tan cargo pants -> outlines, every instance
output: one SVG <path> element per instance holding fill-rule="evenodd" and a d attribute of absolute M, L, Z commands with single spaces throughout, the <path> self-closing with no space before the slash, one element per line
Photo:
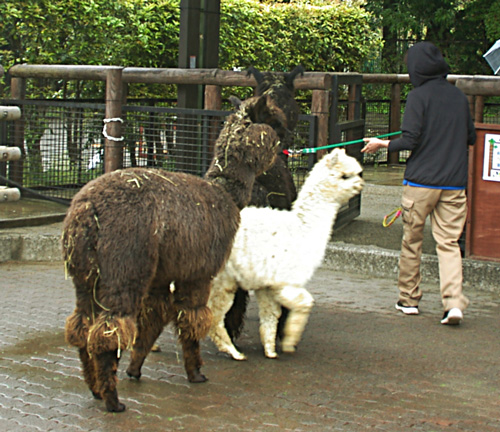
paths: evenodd
<path fill-rule="evenodd" d="M 426 218 L 430 215 L 432 233 L 436 243 L 436 249 L 439 265 L 440 290 L 444 311 L 456 308 L 464 311 L 470 301 L 462 293 L 462 259 L 458 241 L 461 235 L 466 220 L 467 206 L 465 190 L 447 190 L 408 186 L 403 186 L 402 205 L 403 235 L 399 266 L 399 277 L 398 281 L 399 295 L 399 301 L 408 306 L 417 306 L 422 296 L 420 285 L 421 279 L 420 268 L 422 251 L 423 231 Z"/>

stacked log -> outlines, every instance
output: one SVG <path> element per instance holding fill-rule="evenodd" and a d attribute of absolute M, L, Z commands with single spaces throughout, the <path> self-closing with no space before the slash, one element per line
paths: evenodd
<path fill-rule="evenodd" d="M 0 162 L 14 161 L 21 159 L 21 149 L 17 147 L 0 146 Z M 10 121 L 17 120 L 22 116 L 19 107 L 11 106 L 0 106 L 0 121 Z M 16 201 L 20 199 L 21 195 L 20 190 L 17 188 L 4 186 L 0 186 L 0 202 L 7 201 Z"/>

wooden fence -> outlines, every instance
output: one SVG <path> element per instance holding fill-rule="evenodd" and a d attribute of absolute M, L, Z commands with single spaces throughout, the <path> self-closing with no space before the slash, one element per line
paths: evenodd
<path fill-rule="evenodd" d="M 127 83 L 146 83 L 192 85 L 204 85 L 204 108 L 208 110 L 219 110 L 222 105 L 222 88 L 231 86 L 246 87 L 255 87 L 257 84 L 254 78 L 245 72 L 227 71 L 216 69 L 164 69 L 103 66 L 45 65 L 15 65 L 9 71 L 11 82 L 11 98 L 15 100 L 24 99 L 26 95 L 26 80 L 32 78 L 45 78 L 69 80 L 100 80 L 106 82 L 106 120 L 121 118 L 121 108 L 125 101 L 126 87 Z M 334 74 L 314 72 L 307 72 L 295 79 L 295 88 L 312 90 L 311 114 L 318 116 L 318 131 L 317 146 L 325 146 L 334 134 L 335 126 L 338 122 L 337 113 L 331 108 L 338 105 L 339 86 L 347 86 L 350 105 L 347 121 L 360 121 L 360 112 L 361 76 L 357 74 Z M 122 160 L 122 149 L 111 141 L 121 138 L 121 122 L 111 120 L 107 125 L 107 136 L 105 146 L 105 172 L 119 168 Z"/>
<path fill-rule="evenodd" d="M 42 78 L 72 80 L 98 80 L 106 82 L 106 120 L 121 118 L 122 107 L 125 102 L 126 86 L 130 83 L 152 83 L 186 85 L 204 85 L 204 108 L 208 110 L 220 110 L 222 105 L 222 87 L 256 87 L 256 80 L 251 76 L 247 76 L 246 72 L 228 71 L 217 69 L 171 69 L 104 66 L 48 65 L 16 65 L 9 69 L 11 80 L 11 97 L 15 100 L 24 99 L 26 95 L 26 80 L 32 78 Z M 362 84 L 391 85 L 389 132 L 399 131 L 401 126 L 401 85 L 411 82 L 407 74 L 370 74 L 307 72 L 295 79 L 295 87 L 300 90 L 312 90 L 311 114 L 317 116 L 318 120 L 317 146 L 324 146 L 339 140 L 338 132 L 347 130 L 346 139 L 350 139 L 353 135 L 348 133 L 350 125 L 359 129 L 360 120 L 361 90 Z M 487 76 L 448 75 L 448 80 L 462 88 L 469 98 L 473 115 L 476 122 L 482 122 L 484 98 L 500 94 L 500 77 Z M 109 121 L 106 129 L 108 137 L 105 144 L 105 172 L 119 168 L 123 159 L 122 147 L 114 145 L 112 141 L 121 138 L 121 123 L 117 121 Z M 347 119 L 339 120 L 337 110 L 340 94 L 338 89 L 343 86 L 347 87 L 348 105 Z M 399 154 L 390 154 L 388 162 L 395 165 L 399 162 Z"/>

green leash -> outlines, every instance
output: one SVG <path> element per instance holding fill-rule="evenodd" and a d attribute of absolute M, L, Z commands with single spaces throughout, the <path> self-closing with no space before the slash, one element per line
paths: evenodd
<path fill-rule="evenodd" d="M 306 148 L 301 150 L 293 151 L 293 153 L 300 153 L 305 154 L 316 153 L 317 151 L 329 149 L 331 148 L 345 146 L 359 143 L 363 142 L 363 139 L 358 139 L 360 140 L 355 140 L 342 143 L 338 143 L 320 147 L 314 148 Z M 401 134 L 401 131 L 397 131 L 399 132 L 394 132 L 377 136 L 372 138 L 383 138 L 395 135 Z"/>

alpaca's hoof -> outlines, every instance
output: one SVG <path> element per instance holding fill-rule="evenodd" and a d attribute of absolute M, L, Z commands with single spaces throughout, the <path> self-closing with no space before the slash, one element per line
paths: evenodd
<path fill-rule="evenodd" d="M 98 400 L 102 400 L 102 397 L 100 393 L 95 393 L 97 392 L 92 391 L 92 396 L 93 394 L 94 399 Z"/>
<path fill-rule="evenodd" d="M 161 348 L 158 346 L 160 345 L 154 344 L 151 349 L 151 352 L 161 352 Z"/>
<path fill-rule="evenodd" d="M 105 401 L 107 411 L 110 412 L 123 412 L 126 408 L 125 404 L 120 403 L 118 397 L 116 389 L 115 390 L 106 392 L 103 393 L 103 397 Z"/>
<path fill-rule="evenodd" d="M 282 343 L 282 348 L 283 352 L 288 353 L 293 353 L 297 350 L 296 349 L 295 345 L 291 344 Z"/>
<path fill-rule="evenodd" d="M 109 405 L 107 401 L 106 403 L 106 407 L 108 412 L 121 412 L 125 411 L 126 407 L 125 405 L 119 402 L 115 403 L 110 403 Z"/>
<path fill-rule="evenodd" d="M 265 357 L 271 359 L 276 359 L 278 358 L 278 354 L 275 352 L 265 352 Z"/>
<path fill-rule="evenodd" d="M 238 352 L 236 353 L 232 353 L 231 355 L 233 359 L 239 361 L 243 361 L 247 360 L 247 358 L 245 354 Z"/>
<path fill-rule="evenodd" d="M 188 376 L 188 378 L 189 382 L 194 383 L 202 383 L 207 381 L 208 379 L 198 370 L 190 376 Z"/>
<path fill-rule="evenodd" d="M 134 379 L 139 380 L 141 376 L 141 372 L 140 371 L 136 372 L 129 368 L 126 372 L 129 377 Z"/>

